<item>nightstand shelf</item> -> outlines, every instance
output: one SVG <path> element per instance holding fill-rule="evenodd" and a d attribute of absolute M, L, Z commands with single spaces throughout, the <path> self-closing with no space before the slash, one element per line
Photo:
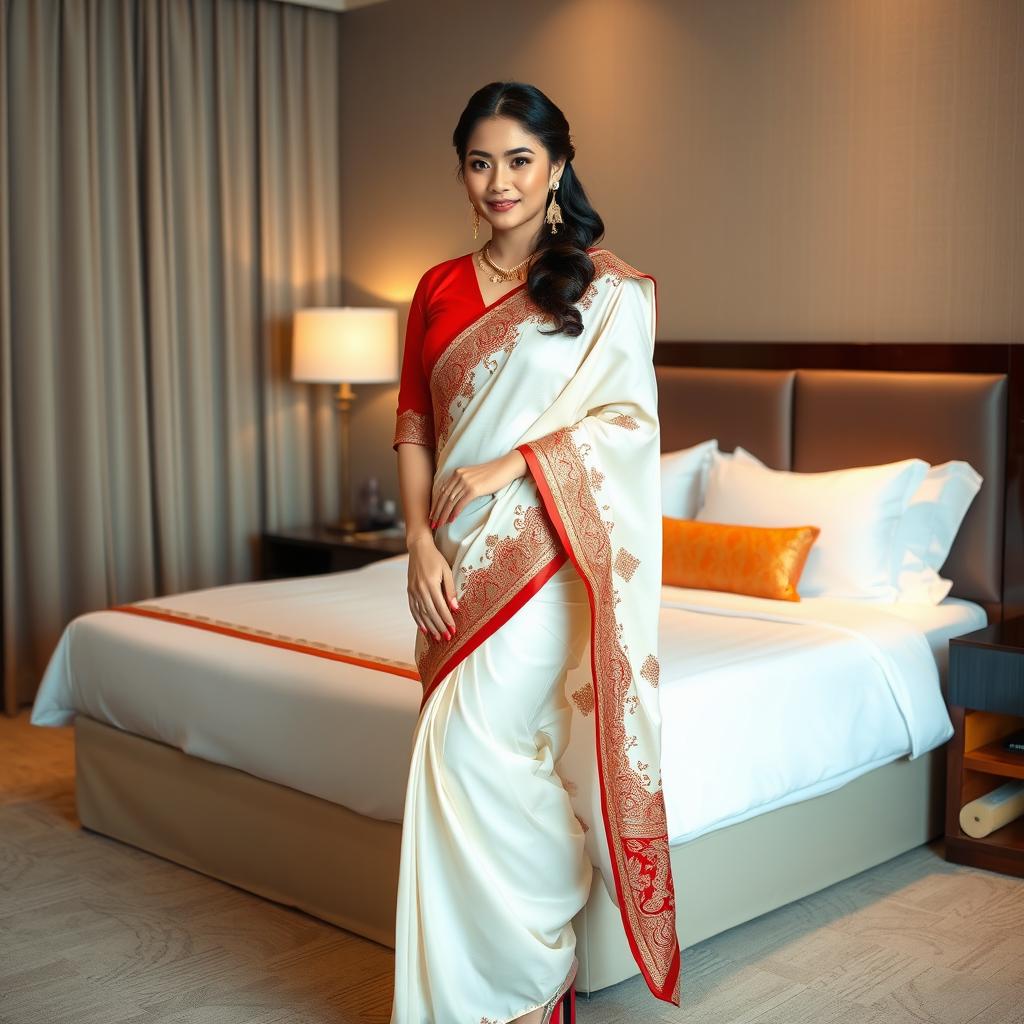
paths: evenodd
<path fill-rule="evenodd" d="M 1018 755 L 1005 751 L 998 742 L 987 744 L 964 755 L 964 769 L 1024 780 L 1024 755 Z M 1024 719 L 1018 726 L 1024 728 Z"/>
<path fill-rule="evenodd" d="M 996 847 L 1004 847 L 1010 855 L 1019 854 L 1024 847 L 1024 819 L 1019 818 L 999 829 L 983 839 L 973 839 L 964 835 L 965 839 L 973 843 L 981 843 Z M 1009 874 L 1020 874 L 1024 877 L 1024 872 L 1004 871 L 1000 868 L 991 868 L 991 870 L 999 870 Z"/>
<path fill-rule="evenodd" d="M 1024 817 L 1019 817 L 980 839 L 969 836 L 959 827 L 961 807 L 1011 780 L 1024 780 L 1024 756 L 1002 748 L 1002 739 L 1024 727 L 1024 620 L 1017 619 L 987 627 L 951 640 L 947 699 L 954 730 L 947 752 L 947 800 L 945 838 L 946 858 L 953 862 L 1024 877 Z"/>
<path fill-rule="evenodd" d="M 264 580 L 322 574 L 358 568 L 378 560 L 405 553 L 407 549 L 403 530 L 369 532 L 365 534 L 345 535 L 315 525 L 263 533 L 261 539 L 262 555 L 261 576 Z"/>

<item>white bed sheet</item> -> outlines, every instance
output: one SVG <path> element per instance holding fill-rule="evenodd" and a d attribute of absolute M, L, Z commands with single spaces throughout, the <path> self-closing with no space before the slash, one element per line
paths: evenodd
<path fill-rule="evenodd" d="M 981 606 L 949 597 L 938 607 L 862 606 L 822 599 L 791 603 L 667 587 L 662 592 L 659 687 L 663 718 L 663 774 L 670 841 L 675 844 L 779 806 L 824 793 L 887 761 L 940 744 L 953 732 L 939 692 L 937 659 L 948 638 L 986 624 Z M 400 822 L 421 688 L 418 680 L 161 620 L 106 610 L 80 615 L 66 627 L 46 669 L 30 719 L 36 725 L 68 725 L 77 712 L 201 757 L 335 802 L 374 818 Z M 151 603 L 412 666 L 415 629 L 405 601 L 407 555 L 398 555 L 346 573 L 216 587 L 156 598 Z M 573 737 L 561 768 L 594 797 L 592 719 L 574 711 Z M 567 694 L 589 679 L 589 652 L 565 684 Z"/>
<path fill-rule="evenodd" d="M 862 774 L 902 756 L 918 756 L 946 742 L 954 732 L 942 695 L 949 638 L 984 626 L 988 619 L 981 605 L 951 597 L 938 606 L 883 605 L 818 598 L 793 603 L 666 587 L 662 596 L 660 643 L 662 655 L 663 777 L 671 844 L 684 842 L 773 809 L 834 790 Z"/>

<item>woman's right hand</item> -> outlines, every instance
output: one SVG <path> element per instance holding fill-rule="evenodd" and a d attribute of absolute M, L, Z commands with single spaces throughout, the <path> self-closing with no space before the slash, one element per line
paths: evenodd
<path fill-rule="evenodd" d="M 409 543 L 408 597 L 411 614 L 419 627 L 425 634 L 429 629 L 435 640 L 448 639 L 455 635 L 455 622 L 449 605 L 458 611 L 452 570 L 446 559 L 436 545 L 432 534 L 425 533 Z"/>

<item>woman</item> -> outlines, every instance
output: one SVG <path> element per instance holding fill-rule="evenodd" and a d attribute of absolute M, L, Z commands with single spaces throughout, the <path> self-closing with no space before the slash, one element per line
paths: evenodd
<path fill-rule="evenodd" d="M 604 230 L 575 173 L 568 124 L 559 109 L 536 87 L 497 81 L 473 94 L 453 134 L 476 231 L 481 215 L 491 224 L 491 240 L 479 250 L 438 264 L 421 276 L 410 307 L 394 437 L 409 550 L 408 600 L 419 631 L 414 651 L 423 686 L 404 812 L 396 932 L 396 972 L 392 1024 L 500 1024 L 574 1020 L 576 959 L 572 919 L 586 903 L 595 866 L 620 910 L 630 947 L 654 996 L 679 1005 L 679 948 L 660 770 L 657 638 L 661 578 L 660 441 L 653 359 L 655 281 L 593 244 Z M 577 793 L 581 816 L 555 766 L 568 747 L 571 710 L 562 686 L 589 642 L 592 683 L 571 695 L 583 715 L 593 715 L 597 772 L 590 793 Z"/>

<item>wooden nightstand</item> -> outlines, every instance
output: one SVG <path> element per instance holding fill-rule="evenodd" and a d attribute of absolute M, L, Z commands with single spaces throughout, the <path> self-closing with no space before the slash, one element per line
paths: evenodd
<path fill-rule="evenodd" d="M 261 538 L 262 579 L 303 576 L 353 569 L 407 551 L 404 530 L 376 531 L 365 534 L 344 535 L 318 527 L 303 527 L 264 533 Z"/>
<path fill-rule="evenodd" d="M 1024 818 L 1016 819 L 986 837 L 975 840 L 960 829 L 959 816 L 963 805 L 1013 779 L 1024 779 L 1024 756 L 1000 748 L 1002 738 L 1024 726 L 1024 618 L 1017 618 L 950 639 L 947 701 L 955 732 L 947 749 L 947 800 L 945 838 L 946 859 L 954 862 L 1024 877 Z"/>

